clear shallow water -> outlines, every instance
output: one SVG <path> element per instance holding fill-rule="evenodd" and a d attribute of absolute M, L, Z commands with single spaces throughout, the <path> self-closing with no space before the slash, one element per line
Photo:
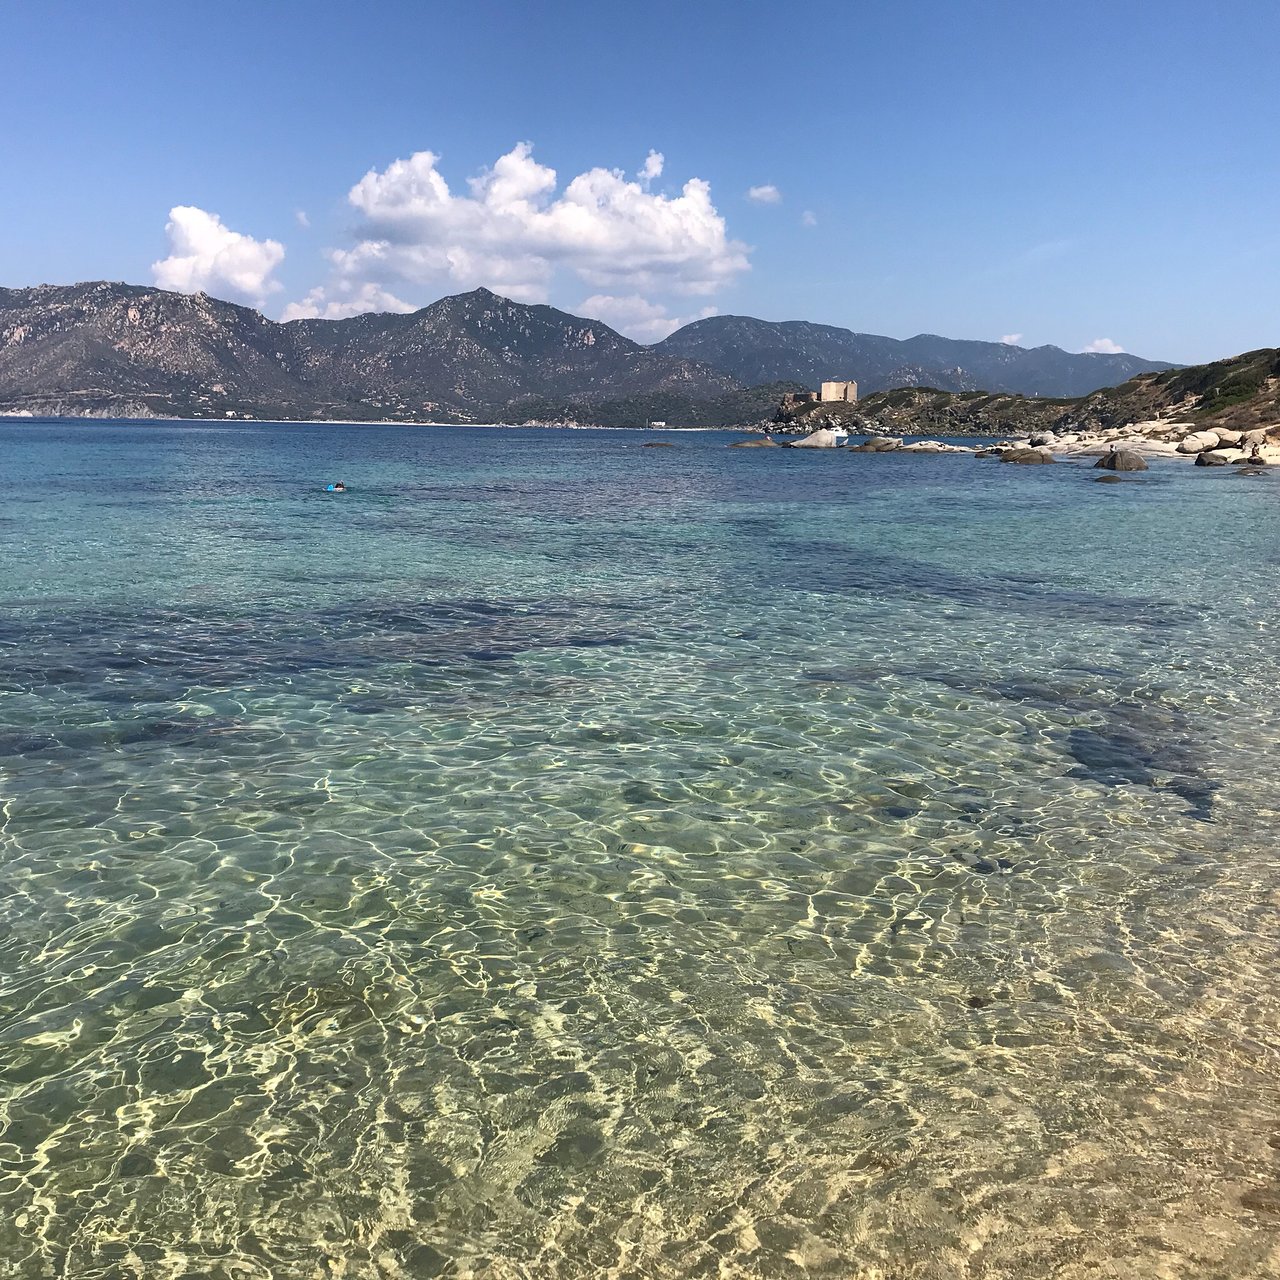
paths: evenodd
<path fill-rule="evenodd" d="M 138 1277 L 1013 1276 L 1250 1276 L 1280 1271 L 1280 1095 L 1277 1068 L 1275 784 L 1280 480 L 1164 464 L 1129 484 L 1097 485 L 1082 467 L 1019 468 L 961 458 L 731 450 L 716 432 L 647 450 L 639 433 L 403 428 L 32 424 L 0 427 L 7 498 L 0 529 L 0 1256 L 14 1276 Z"/>

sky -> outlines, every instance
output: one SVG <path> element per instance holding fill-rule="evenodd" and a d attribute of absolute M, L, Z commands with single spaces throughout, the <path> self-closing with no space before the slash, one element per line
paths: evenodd
<path fill-rule="evenodd" d="M 1075 0 L 847 0 L 498 3 L 492 0 L 305 1 L 0 0 L 7 122 L 0 132 L 0 286 L 110 279 L 214 294 L 282 318 L 413 309 L 477 286 L 599 319 L 642 341 L 656 341 L 680 323 L 715 313 L 808 320 L 902 338 L 921 332 L 1197 363 L 1280 342 L 1280 7 L 1271 0 Z"/>

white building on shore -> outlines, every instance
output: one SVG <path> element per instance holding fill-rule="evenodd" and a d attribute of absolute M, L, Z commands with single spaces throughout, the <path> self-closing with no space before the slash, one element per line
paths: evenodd
<path fill-rule="evenodd" d="M 858 401 L 858 391 L 857 382 L 852 380 L 845 381 L 825 381 L 821 383 L 820 401 L 824 403 L 839 402 L 845 402 L 852 403 Z"/>

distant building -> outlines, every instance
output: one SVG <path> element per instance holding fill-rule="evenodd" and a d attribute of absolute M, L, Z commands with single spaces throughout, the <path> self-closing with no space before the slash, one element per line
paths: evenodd
<path fill-rule="evenodd" d="M 821 385 L 820 400 L 825 403 L 832 402 L 857 402 L 858 396 L 857 381 L 824 381 Z"/>
<path fill-rule="evenodd" d="M 779 412 L 783 416 L 794 413 L 799 405 L 818 401 L 818 392 L 802 391 L 800 392 L 787 392 L 783 394 Z"/>

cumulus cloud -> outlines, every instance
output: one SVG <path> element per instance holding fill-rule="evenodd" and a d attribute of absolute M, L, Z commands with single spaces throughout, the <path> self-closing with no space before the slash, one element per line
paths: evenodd
<path fill-rule="evenodd" d="M 171 209 L 165 230 L 169 241 L 169 256 L 151 265 L 156 284 L 163 288 L 189 293 L 202 291 L 233 295 L 259 306 L 269 294 L 279 291 L 281 285 L 270 277 L 285 257 L 284 246 L 275 240 L 260 240 L 227 228 L 218 215 L 193 206 L 178 206 Z"/>
<path fill-rule="evenodd" d="M 662 174 L 665 161 L 663 154 L 655 150 L 650 150 L 645 162 L 637 176 L 647 190 L 652 181 Z"/>
<path fill-rule="evenodd" d="M 464 193 L 452 190 L 439 169 L 439 155 L 425 150 L 368 173 L 349 191 L 348 200 L 358 216 L 355 245 L 329 251 L 334 279 L 306 303 L 326 314 L 335 301 L 357 298 L 368 285 L 402 294 L 425 288 L 484 286 L 523 302 L 546 302 L 556 272 L 569 272 L 604 296 L 662 293 L 709 295 L 748 268 L 747 246 L 730 238 L 705 181 L 691 177 L 676 196 L 649 191 L 649 184 L 662 173 L 663 156 L 651 150 L 635 181 L 616 170 L 593 168 L 560 186 L 556 171 L 535 161 L 529 143 L 520 143 L 468 183 Z"/>
<path fill-rule="evenodd" d="M 1083 353 L 1121 354 L 1126 350 L 1109 338 L 1104 337 L 1095 339 L 1083 348 Z"/>
<path fill-rule="evenodd" d="M 1004 334 L 1000 340 L 1001 343 L 1009 345 L 1019 345 L 1022 341 L 1024 335 L 1020 333 Z"/>
<path fill-rule="evenodd" d="M 284 321 L 308 318 L 339 319 L 369 312 L 389 312 L 406 313 L 416 310 L 413 306 L 372 282 L 340 291 L 335 297 L 323 287 L 314 288 L 302 301 L 289 303 L 280 317 Z"/>
<path fill-rule="evenodd" d="M 305 210 L 299 209 L 295 211 L 295 219 L 300 227 L 307 229 L 311 225 L 309 216 Z"/>
<path fill-rule="evenodd" d="M 706 306 L 689 315 L 671 315 L 664 304 L 651 302 L 637 295 L 622 296 L 594 295 L 582 301 L 578 309 L 581 314 L 600 320 L 637 341 L 655 343 L 685 324 L 717 314 L 717 307 Z"/>
<path fill-rule="evenodd" d="M 780 202 L 782 198 L 780 190 L 773 184 L 764 184 L 757 186 L 753 186 L 748 189 L 747 198 L 754 202 L 764 204 L 775 204 Z"/>
<path fill-rule="evenodd" d="M 807 228 L 811 228 L 817 225 L 818 220 L 815 214 L 809 210 L 804 210 L 801 216 L 801 225 Z"/>

